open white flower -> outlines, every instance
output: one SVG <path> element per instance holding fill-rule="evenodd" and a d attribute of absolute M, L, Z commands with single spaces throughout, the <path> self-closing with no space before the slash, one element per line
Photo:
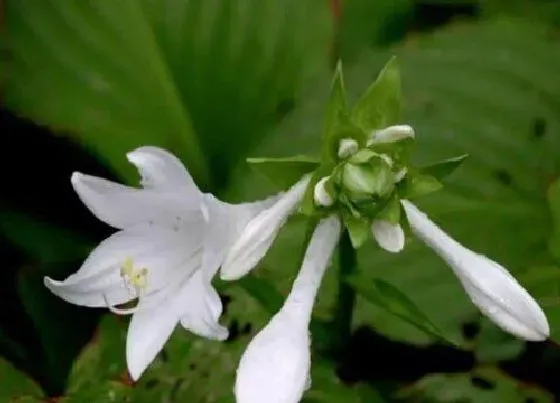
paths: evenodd
<path fill-rule="evenodd" d="M 243 355 L 237 370 L 235 393 L 237 403 L 294 403 L 299 402 L 304 392 L 310 385 L 310 367 L 311 363 L 309 327 L 314 301 L 324 273 L 329 264 L 333 252 L 340 236 L 340 221 L 335 215 L 321 220 L 314 232 L 304 258 L 301 269 L 294 283 L 293 287 L 282 308 L 252 340 Z"/>
<path fill-rule="evenodd" d="M 71 303 L 91 307 L 106 307 L 116 314 L 132 314 L 127 337 L 126 356 L 129 371 L 133 379 L 138 379 L 163 346 L 179 322 L 187 329 L 198 335 L 212 339 L 224 340 L 229 332 L 217 322 L 222 310 L 221 300 L 211 284 L 211 280 L 221 264 L 226 250 L 251 218 L 270 205 L 272 201 L 233 205 L 221 202 L 211 195 L 201 193 L 184 167 L 176 157 L 161 149 L 147 146 L 139 148 L 127 154 L 128 160 L 137 167 L 142 177 L 142 188 L 132 188 L 97 177 L 74 173 L 71 181 L 81 200 L 98 218 L 118 230 L 94 249 L 78 271 L 62 282 L 46 277 L 45 284 L 54 294 Z M 133 307 L 118 307 L 135 302 Z"/>

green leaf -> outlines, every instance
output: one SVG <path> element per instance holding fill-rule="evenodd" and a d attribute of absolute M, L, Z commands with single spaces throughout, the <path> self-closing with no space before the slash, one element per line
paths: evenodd
<path fill-rule="evenodd" d="M 114 169 L 131 180 L 137 176 L 125 157 L 125 153 L 140 145 L 148 144 L 161 146 L 170 149 L 186 160 L 195 178 L 205 183 L 209 178 L 202 150 L 193 130 L 191 119 L 181 104 L 181 99 L 150 27 L 138 1 L 127 0 L 120 2 L 103 0 L 95 2 L 13 2 L 5 8 L 6 33 L 10 38 L 12 54 L 11 73 L 4 90 L 4 100 L 7 106 L 20 113 L 80 141 Z"/>
<path fill-rule="evenodd" d="M 13 367 L 14 366 L 0 357 L 0 377 L 2 378 L 2 382 L 0 382 L 0 400 L 6 402 L 16 401 L 29 402 L 42 402 L 44 398 L 43 393 L 37 384 L 30 378 L 20 371 Z"/>
<path fill-rule="evenodd" d="M 553 231 L 552 235 L 548 241 L 548 248 L 552 255 L 560 262 L 560 181 L 557 180 L 552 184 L 548 190 L 548 200 L 550 212 L 552 217 Z"/>
<path fill-rule="evenodd" d="M 442 189 L 443 185 L 435 177 L 428 175 L 409 172 L 403 181 L 399 185 L 399 194 L 402 199 L 412 199 L 432 193 Z"/>
<path fill-rule="evenodd" d="M 247 161 L 251 168 L 263 175 L 275 185 L 282 189 L 287 189 L 302 178 L 302 176 L 315 170 L 319 167 L 320 163 L 318 159 L 302 155 L 282 158 L 248 158 Z"/>
<path fill-rule="evenodd" d="M 186 0 L 170 1 L 148 0 L 100 0 L 93 2 L 12 2 L 5 9 L 5 40 L 10 44 L 10 73 L 3 89 L 3 101 L 9 108 L 80 142 L 131 182 L 137 178 L 134 169 L 126 160 L 125 153 L 138 146 L 149 144 L 163 147 L 177 154 L 186 164 L 200 186 L 216 191 L 227 183 L 230 171 L 259 143 L 264 133 L 290 110 L 304 82 L 321 68 L 331 29 L 327 4 L 319 0 L 304 3 L 298 0 L 226 2 L 215 0 Z"/>
<path fill-rule="evenodd" d="M 356 103 L 351 114 L 351 121 L 368 133 L 374 130 L 380 129 L 398 123 L 401 116 L 401 87 L 399 66 L 396 57 L 392 57 L 379 74 L 376 80 L 367 90 Z"/>
<path fill-rule="evenodd" d="M 418 168 L 418 171 L 423 174 L 431 176 L 440 181 L 453 173 L 463 162 L 468 156 L 468 154 L 464 154 L 460 156 L 440 161 L 436 163 L 425 166 Z"/>
<path fill-rule="evenodd" d="M 376 279 L 372 281 L 361 278 L 360 275 L 355 275 L 347 280 L 356 290 L 357 292 L 369 301 L 384 309 L 435 338 L 454 344 L 456 343 L 446 338 L 440 330 L 433 323 L 406 295 L 390 284 L 382 280 Z"/>
<path fill-rule="evenodd" d="M 455 403 L 460 401 L 471 402 L 500 402 L 523 403 L 531 400 L 537 403 L 548 403 L 553 401 L 550 394 L 541 389 L 522 384 L 495 368 L 489 367 L 480 367 L 469 373 L 447 374 L 430 374 L 419 380 L 415 384 L 401 392 L 398 396 L 414 401 L 430 403 Z M 490 388 L 480 387 L 472 380 L 476 378 L 485 381 L 494 386 Z"/>

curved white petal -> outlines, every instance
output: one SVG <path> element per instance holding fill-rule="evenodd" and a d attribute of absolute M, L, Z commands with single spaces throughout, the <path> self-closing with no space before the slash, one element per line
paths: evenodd
<path fill-rule="evenodd" d="M 126 348 L 126 359 L 129 372 L 133 380 L 137 380 L 156 356 L 162 349 L 164 345 L 171 335 L 178 322 L 178 312 L 167 304 L 161 304 L 154 308 L 147 310 L 141 310 L 135 313 L 130 322 L 127 335 Z"/>
<path fill-rule="evenodd" d="M 180 296 L 181 316 L 180 320 L 183 327 L 192 332 L 200 336 L 215 340 L 225 340 L 228 336 L 228 330 L 219 324 L 219 318 L 222 312 L 223 307 L 219 296 L 202 270 L 198 270 L 181 290 Z"/>
<path fill-rule="evenodd" d="M 152 146 L 143 146 L 132 151 L 127 154 L 127 159 L 137 167 L 142 178 L 141 184 L 144 188 L 148 188 L 164 190 L 172 190 L 176 192 L 182 192 L 185 197 L 197 197 L 200 192 L 192 178 L 179 159 L 172 154 L 163 149 Z"/>
<path fill-rule="evenodd" d="M 394 224 L 386 220 L 375 220 L 372 224 L 372 232 L 373 236 L 381 248 L 393 253 L 400 252 L 404 248 L 405 240 L 405 236 L 402 227 L 398 224 Z"/>
<path fill-rule="evenodd" d="M 117 232 L 102 242 L 94 249 L 78 271 L 63 281 L 58 281 L 45 277 L 45 284 L 54 294 L 71 303 L 93 307 L 106 307 L 108 302 L 112 305 L 122 304 L 137 297 L 126 284 L 120 273 L 121 267 L 130 258 L 137 269 L 147 268 L 146 296 L 157 292 L 178 278 L 188 277 L 199 265 L 202 257 L 201 240 L 197 238 L 196 231 L 179 231 L 151 226 L 142 226 Z"/>
<path fill-rule="evenodd" d="M 546 316 L 538 304 L 507 270 L 495 262 L 483 256 L 465 248 L 447 235 L 413 204 L 407 201 L 402 201 L 411 227 L 415 234 L 420 238 L 447 262 L 459 279 L 474 304 L 487 316 L 504 330 L 518 337 L 532 341 L 543 341 L 549 336 L 549 326 Z"/>
<path fill-rule="evenodd" d="M 248 273 L 264 256 L 272 244 L 277 234 L 288 218 L 294 211 L 303 197 L 311 176 L 306 175 L 289 190 L 275 203 L 269 208 L 257 215 L 248 223 L 239 237 L 234 243 L 227 254 L 221 270 L 221 278 L 225 280 L 232 280 L 237 279 Z"/>
<path fill-rule="evenodd" d="M 327 267 L 340 235 L 340 223 L 337 217 L 330 217 L 320 222 L 313 235 L 304 259 L 301 270 L 284 305 L 263 330 L 259 332 L 249 344 L 241 359 L 237 371 L 235 393 L 237 403 L 298 403 L 310 382 L 309 374 L 310 366 L 310 339 L 308 329 L 313 303 L 324 272 Z"/>
<path fill-rule="evenodd" d="M 151 189 L 136 189 L 101 178 L 75 172 L 71 178 L 72 184 L 80 199 L 97 218 L 115 228 L 122 229 L 144 223 L 160 223 L 171 227 L 177 224 L 191 223 L 202 219 L 199 197 L 194 201 L 184 197 L 181 193 L 170 191 L 159 191 Z"/>

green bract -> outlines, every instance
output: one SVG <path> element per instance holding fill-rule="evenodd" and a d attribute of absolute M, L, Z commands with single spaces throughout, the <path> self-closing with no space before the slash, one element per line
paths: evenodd
<path fill-rule="evenodd" d="M 396 225 L 405 219 L 401 211 L 400 200 L 414 198 L 439 190 L 443 186 L 440 181 L 455 170 L 467 156 L 460 156 L 422 167 L 411 166 L 410 159 L 415 140 L 414 128 L 401 123 L 401 88 L 399 66 L 394 56 L 382 70 L 375 81 L 358 100 L 352 108 L 348 107 L 341 62 L 336 67 L 326 111 L 322 137 L 321 155 L 319 159 L 303 156 L 284 158 L 252 158 L 247 161 L 257 170 L 283 189 L 295 183 L 305 174 L 312 173 L 312 177 L 300 207 L 301 214 L 318 218 L 334 213 L 339 213 L 349 233 L 353 245 L 356 249 L 365 242 L 371 232 L 370 228 L 374 220 L 384 220 Z"/>

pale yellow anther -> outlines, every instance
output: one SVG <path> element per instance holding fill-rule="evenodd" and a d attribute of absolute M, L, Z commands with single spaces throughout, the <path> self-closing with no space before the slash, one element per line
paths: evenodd
<path fill-rule="evenodd" d="M 120 272 L 121 275 L 126 282 L 135 288 L 137 292 L 141 291 L 147 287 L 148 268 L 142 268 L 138 270 L 134 268 L 134 263 L 132 258 L 127 258 L 121 267 Z"/>

